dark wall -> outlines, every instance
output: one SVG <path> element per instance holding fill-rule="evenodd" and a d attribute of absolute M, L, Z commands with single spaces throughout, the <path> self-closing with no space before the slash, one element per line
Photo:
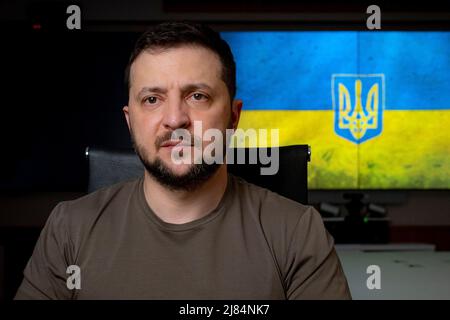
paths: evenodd
<path fill-rule="evenodd" d="M 2 150 L 2 164 L 0 168 L 0 189 L 5 190 L 18 190 L 75 191 L 84 190 L 86 177 L 84 155 L 84 149 L 90 145 L 102 145 L 122 147 L 130 147 L 130 138 L 122 110 L 123 105 L 127 103 L 127 95 L 123 82 L 123 71 L 137 35 L 132 33 L 68 32 L 56 32 L 22 31 L 1 34 L 2 49 L 0 53 L 2 121 L 0 135 Z"/>

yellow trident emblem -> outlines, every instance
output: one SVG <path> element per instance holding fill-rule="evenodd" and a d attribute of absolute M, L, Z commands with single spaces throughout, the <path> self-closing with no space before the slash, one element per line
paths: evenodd
<path fill-rule="evenodd" d="M 354 81 L 354 101 L 353 105 L 349 90 L 342 80 L 336 78 L 337 89 L 337 106 L 335 106 L 336 116 L 335 129 L 338 134 L 356 143 L 360 143 L 381 133 L 381 116 L 382 109 L 380 95 L 380 91 L 381 81 L 377 81 L 376 77 L 371 78 L 371 81 L 365 81 L 369 78 L 361 78 L 357 77 Z M 367 88 L 371 88 L 367 92 L 365 101 L 363 101 L 363 83 Z M 349 78 L 346 78 L 345 84 L 349 85 Z M 361 80 L 364 79 L 365 83 Z"/>

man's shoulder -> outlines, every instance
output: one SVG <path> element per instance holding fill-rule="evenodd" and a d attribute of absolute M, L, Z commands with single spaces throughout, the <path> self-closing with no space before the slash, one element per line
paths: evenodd
<path fill-rule="evenodd" d="M 70 220 L 74 220 L 78 221 L 86 219 L 95 219 L 97 215 L 105 211 L 106 207 L 110 206 L 119 207 L 127 204 L 134 191 L 142 178 L 138 178 L 121 182 L 105 187 L 99 189 L 76 199 L 59 202 L 54 211 L 58 211 L 58 214 Z"/>
<path fill-rule="evenodd" d="M 259 219 L 268 223 L 273 223 L 277 224 L 282 223 L 293 224 L 297 223 L 302 216 L 316 213 L 315 209 L 309 205 L 302 204 L 263 187 L 251 183 L 239 177 L 233 176 L 236 187 L 239 194 L 250 207 L 259 215 Z"/>

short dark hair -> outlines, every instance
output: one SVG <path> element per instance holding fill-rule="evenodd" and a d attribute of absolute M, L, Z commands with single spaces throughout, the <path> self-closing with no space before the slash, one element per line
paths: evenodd
<path fill-rule="evenodd" d="M 174 48 L 185 45 L 197 45 L 209 49 L 219 56 L 222 66 L 222 79 L 225 83 L 228 89 L 231 101 L 234 99 L 236 91 L 236 68 L 234 58 L 231 50 L 228 44 L 221 38 L 219 33 L 213 30 L 209 27 L 203 24 L 183 21 L 184 22 L 167 22 L 161 23 L 151 28 L 145 32 L 138 38 L 125 71 L 125 79 L 126 89 L 129 90 L 130 86 L 130 72 L 131 66 L 140 53 L 146 50 L 157 49 L 161 48 L 164 49 Z"/>

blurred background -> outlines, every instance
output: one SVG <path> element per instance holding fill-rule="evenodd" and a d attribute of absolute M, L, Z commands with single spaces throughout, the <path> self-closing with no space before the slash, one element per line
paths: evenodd
<path fill-rule="evenodd" d="M 0 180 L 0 299 L 11 299 L 21 280 L 21 274 L 41 229 L 51 211 L 58 202 L 77 198 L 87 193 L 87 166 L 85 151 L 86 146 L 131 147 L 129 134 L 121 108 L 128 102 L 123 73 L 135 41 L 148 26 L 168 20 L 188 20 L 205 22 L 221 33 L 234 52 L 237 65 L 237 96 L 245 102 L 240 128 L 280 128 L 280 145 L 305 144 L 311 145 L 312 155 L 308 170 L 309 204 L 314 205 L 322 215 L 326 226 L 335 239 L 354 297 L 362 299 L 391 298 L 423 298 L 450 299 L 449 279 L 450 275 L 450 50 L 450 3 L 428 1 L 420 4 L 397 1 L 391 4 L 349 1 L 193 1 L 170 0 L 138 1 L 2 1 L 0 5 L 1 153 Z M 366 286 L 368 264 L 380 264 L 388 280 L 381 290 L 368 290 Z M 367 30 L 367 6 L 377 4 L 381 10 L 381 30 Z M 74 4 L 81 8 L 81 30 L 67 30 L 68 7 Z M 406 290 L 409 279 L 418 279 L 418 290 Z"/>

